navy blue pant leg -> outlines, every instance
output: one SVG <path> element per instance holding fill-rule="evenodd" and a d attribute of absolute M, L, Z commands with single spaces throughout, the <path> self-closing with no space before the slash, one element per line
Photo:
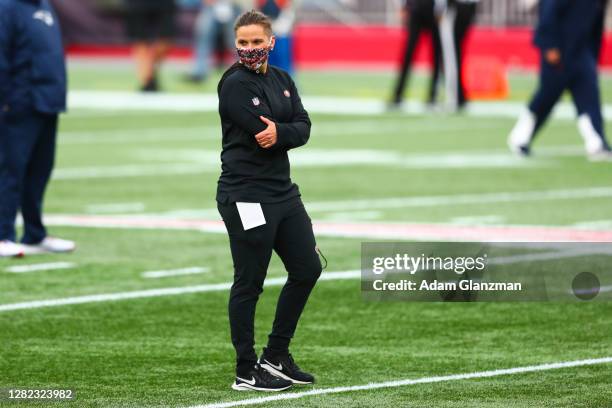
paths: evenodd
<path fill-rule="evenodd" d="M 597 69 L 597 62 L 594 56 L 589 52 L 585 52 L 578 65 L 576 66 L 568 84 L 577 112 L 579 116 L 585 114 L 589 116 L 594 128 L 603 140 L 605 146 L 609 147 L 605 137 L 605 131 L 601 107 L 601 101 Z"/>
<path fill-rule="evenodd" d="M 35 113 L 27 114 L 13 114 L 7 115 L 2 119 L 0 139 L 0 240 L 7 240 L 16 241 L 15 224 L 17 213 L 21 208 L 24 218 L 26 235 L 23 240 L 27 243 L 36 243 L 44 239 L 46 232 L 42 224 L 42 197 L 52 169 L 55 152 L 55 137 L 57 122 L 57 115 L 46 115 Z"/>
<path fill-rule="evenodd" d="M 57 115 L 39 115 L 40 126 L 38 138 L 34 146 L 25 173 L 25 177 L 21 197 L 21 210 L 24 222 L 24 234 L 22 242 L 26 244 L 35 244 L 40 242 L 47 236 L 47 232 L 43 224 L 42 216 L 44 196 L 54 165 L 56 144 L 57 122 Z"/>
<path fill-rule="evenodd" d="M 540 129 L 547 119 L 566 88 L 568 84 L 568 72 L 563 65 L 552 65 L 545 61 L 542 54 L 540 65 L 539 83 L 538 88 L 529 105 L 529 110 L 536 116 L 536 124 L 534 134 Z"/>

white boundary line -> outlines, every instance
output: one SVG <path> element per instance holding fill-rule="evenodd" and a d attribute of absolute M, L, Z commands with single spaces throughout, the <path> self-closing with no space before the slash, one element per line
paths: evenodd
<path fill-rule="evenodd" d="M 14 273 L 27 273 L 31 272 L 44 271 L 66 269 L 71 269 L 77 266 L 76 264 L 68 262 L 56 262 L 54 263 L 46 263 L 26 265 L 18 265 L 5 268 L 5 272 Z"/>
<path fill-rule="evenodd" d="M 186 268 L 168 270 L 150 271 L 144 272 L 140 275 L 144 278 L 152 279 L 159 278 L 178 276 L 190 275 L 199 274 L 205 273 L 210 271 L 210 268 L 206 267 L 188 267 Z"/>
<path fill-rule="evenodd" d="M 460 374 L 441 376 L 426 377 L 414 379 L 397 380 L 377 383 L 371 383 L 363 385 L 347 386 L 329 388 L 317 389 L 301 392 L 286 393 L 267 397 L 263 397 L 193 406 L 189 408 L 224 408 L 262 404 L 268 402 L 272 402 L 297 399 L 309 396 L 333 394 L 360 391 L 399 387 L 420 384 L 425 384 L 481 378 L 487 378 L 507 375 L 529 373 L 559 369 L 594 365 L 612 363 L 612 357 L 598 358 L 545 364 L 510 368 Z"/>
<path fill-rule="evenodd" d="M 144 111 L 187 112 L 216 112 L 218 108 L 218 99 L 216 94 L 170 93 L 155 95 L 147 95 L 126 91 L 105 91 L 71 90 L 68 96 L 70 109 L 90 109 L 125 112 L 131 110 Z M 379 99 L 319 96 L 306 96 L 301 99 L 309 113 L 326 114 L 337 114 L 354 116 L 387 114 L 387 108 L 385 102 Z M 502 117 L 515 119 L 524 108 L 525 103 L 518 101 L 506 102 L 471 102 L 466 111 L 466 115 L 476 117 Z M 553 117 L 560 119 L 576 119 L 575 109 L 572 104 L 563 101 L 556 107 Z M 423 115 L 428 113 L 427 107 L 421 103 L 410 101 L 401 106 L 404 113 Z M 606 118 L 612 115 L 612 106 L 607 104 L 602 107 Z"/>
<path fill-rule="evenodd" d="M 206 284 L 193 286 L 162 288 L 136 291 L 89 295 L 15 303 L 11 304 L 0 304 L 0 313 L 10 311 L 79 304 L 124 300 L 186 294 L 229 290 L 233 282 L 224 282 L 226 283 Z M 537 261 L 553 259 L 570 258 L 576 256 L 581 256 L 600 253 L 598 249 L 592 252 L 582 251 L 570 251 L 566 253 L 559 252 L 555 253 L 547 252 L 536 254 L 520 255 L 492 258 L 488 263 L 497 265 L 518 263 L 528 261 Z M 347 280 L 362 278 L 362 270 L 347 270 L 349 271 L 325 272 L 319 277 L 319 281 Z M 279 277 L 266 279 L 263 287 L 281 286 L 285 284 L 287 277 Z"/>
<path fill-rule="evenodd" d="M 124 300 L 186 294 L 208 292 L 215 292 L 228 290 L 232 287 L 232 282 L 226 282 L 222 283 L 198 285 L 194 286 L 165 288 L 145 290 L 125 292 L 89 295 L 65 298 L 42 300 L 0 305 L 0 313 L 10 311 L 79 304 Z M 321 274 L 319 281 L 355 279 L 361 276 L 361 270 L 350 270 L 352 271 L 330 272 Z M 264 283 L 264 287 L 282 286 L 286 283 L 287 277 L 280 277 L 267 279 Z"/>

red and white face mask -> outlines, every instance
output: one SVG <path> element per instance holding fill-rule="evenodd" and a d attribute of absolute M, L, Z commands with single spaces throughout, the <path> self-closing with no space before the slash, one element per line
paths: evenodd
<path fill-rule="evenodd" d="M 236 50 L 239 57 L 240 63 L 250 70 L 258 72 L 258 71 L 265 63 L 268 59 L 270 53 L 272 49 L 272 40 L 270 40 L 270 44 L 266 47 L 260 48 L 237 48 Z"/>

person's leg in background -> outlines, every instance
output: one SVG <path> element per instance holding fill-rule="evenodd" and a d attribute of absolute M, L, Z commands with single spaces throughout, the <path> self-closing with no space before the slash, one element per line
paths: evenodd
<path fill-rule="evenodd" d="M 431 35 L 433 64 L 432 67 L 430 84 L 427 103 L 430 105 L 436 104 L 437 100 L 440 75 L 442 71 L 442 52 L 439 28 L 437 23 L 433 14 L 433 8 L 432 10 L 432 14 Z"/>
<path fill-rule="evenodd" d="M 439 29 L 441 44 L 443 63 L 445 87 L 445 99 L 447 107 L 450 111 L 456 111 L 458 107 L 458 74 L 459 68 L 457 64 L 458 59 L 457 54 L 455 35 L 455 23 L 457 15 L 457 6 L 453 3 L 446 7 L 440 17 L 439 24 Z"/>
<path fill-rule="evenodd" d="M 402 103 L 405 90 L 409 82 L 411 72 L 411 68 L 414 55 L 422 29 L 422 24 L 421 17 L 418 10 L 414 9 L 409 11 L 409 15 L 407 18 L 407 22 L 406 31 L 408 36 L 406 40 L 406 44 L 404 50 L 404 56 L 401 67 L 398 73 L 397 81 L 392 95 L 391 106 L 397 107 Z"/>
<path fill-rule="evenodd" d="M 156 87 L 160 87 L 157 82 L 158 73 L 163 63 L 171 50 L 172 44 L 176 29 L 175 24 L 175 10 L 170 8 L 157 11 L 155 19 L 157 28 L 153 35 L 154 40 L 151 46 L 153 71 L 153 76 Z"/>
<path fill-rule="evenodd" d="M 157 87 L 154 68 L 154 59 L 152 50 L 150 44 L 144 41 L 138 41 L 133 44 L 133 52 L 136 62 L 138 79 L 140 84 L 140 89 L 143 91 L 156 91 Z"/>
<path fill-rule="evenodd" d="M 457 5 L 457 15 L 455 21 L 454 31 L 455 47 L 456 52 L 455 54 L 457 70 L 457 79 L 456 83 L 457 87 L 457 107 L 460 109 L 464 107 L 467 102 L 465 88 L 463 81 L 463 62 L 465 38 L 475 18 L 477 5 L 474 3 L 463 3 L 459 2 Z"/>
<path fill-rule="evenodd" d="M 154 68 L 154 55 L 151 44 L 152 39 L 150 35 L 148 26 L 152 17 L 150 12 L 142 10 L 129 10 L 126 19 L 127 31 L 128 35 L 132 41 L 132 50 L 136 65 L 138 79 L 141 91 L 156 91 L 157 87 Z"/>
<path fill-rule="evenodd" d="M 586 151 L 590 158 L 594 160 L 608 160 L 612 158 L 610 151 L 610 146 L 606 139 L 605 131 L 601 109 L 601 102 L 598 82 L 597 63 L 591 52 L 585 52 L 577 63 L 575 75 L 570 79 L 568 87 L 571 92 L 578 116 L 578 129 L 584 141 Z"/>
<path fill-rule="evenodd" d="M 41 124 L 37 140 L 33 148 L 26 168 L 23 186 L 21 196 L 21 209 L 24 222 L 24 235 L 22 241 L 25 244 L 38 244 L 46 238 L 47 234 L 46 230 L 43 224 L 42 215 L 44 194 L 53 169 L 56 147 L 57 115 L 41 114 L 36 114 L 38 120 Z"/>
<path fill-rule="evenodd" d="M 205 5 L 199 13 L 196 21 L 194 41 L 195 46 L 194 53 L 194 65 L 192 73 L 188 77 L 189 81 L 198 82 L 206 80 L 210 73 L 212 65 L 212 56 L 214 45 L 214 40 L 216 36 L 213 12 L 211 7 Z"/>
<path fill-rule="evenodd" d="M 540 63 L 540 70 L 538 87 L 529 104 L 527 110 L 522 113 L 511 132 L 508 139 L 508 145 L 513 152 L 522 156 L 526 156 L 530 154 L 530 147 L 536 135 L 548 118 L 553 108 L 560 98 L 568 83 L 569 73 L 562 65 L 552 65 L 547 62 L 542 53 Z"/>
<path fill-rule="evenodd" d="M 230 65 L 226 62 L 228 62 L 228 57 L 230 57 L 231 61 L 234 62 L 235 50 L 235 42 L 234 23 L 237 18 L 241 14 L 242 10 L 239 6 L 233 4 L 232 11 L 232 15 L 230 21 L 221 22 L 220 27 L 223 33 L 223 37 L 225 49 L 223 53 L 220 57 L 222 58 L 220 65 L 225 66 Z"/>
<path fill-rule="evenodd" d="M 268 343 L 259 362 L 273 374 L 291 380 L 295 383 L 311 383 L 315 381 L 312 375 L 302 372 L 294 362 L 289 350 L 289 344 L 295 332 L 298 322 L 309 297 L 322 271 L 322 266 L 316 248 L 316 244 L 311 220 L 299 198 L 290 201 L 284 217 L 279 224 L 276 236 L 274 248 L 283 262 L 288 273 L 288 279 L 281 291 L 277 305 L 273 327 L 268 339 Z"/>
<path fill-rule="evenodd" d="M 41 124 L 35 114 L 11 113 L 2 119 L 1 129 L 3 133 L 0 139 L 0 242 L 16 242 L 15 222 L 20 206 L 25 177 L 31 155 L 40 133 Z"/>

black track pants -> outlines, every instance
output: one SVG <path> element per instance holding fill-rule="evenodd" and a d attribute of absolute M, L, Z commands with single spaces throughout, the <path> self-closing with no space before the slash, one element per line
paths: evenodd
<path fill-rule="evenodd" d="M 228 231 L 234 267 L 234 282 L 231 289 L 229 303 L 229 315 L 232 342 L 237 354 L 237 375 L 243 375 L 248 372 L 257 359 L 254 347 L 254 322 L 256 303 L 263 290 L 263 285 L 273 250 L 279 255 L 288 273 L 288 279 L 282 290 L 278 301 L 275 318 L 268 342 L 268 348 L 275 352 L 287 351 L 301 314 L 312 289 L 321 273 L 322 266 L 315 248 L 316 245 L 311 221 L 299 196 L 283 202 L 261 204 L 267 224 L 245 231 L 235 203 L 217 205 Z"/>

